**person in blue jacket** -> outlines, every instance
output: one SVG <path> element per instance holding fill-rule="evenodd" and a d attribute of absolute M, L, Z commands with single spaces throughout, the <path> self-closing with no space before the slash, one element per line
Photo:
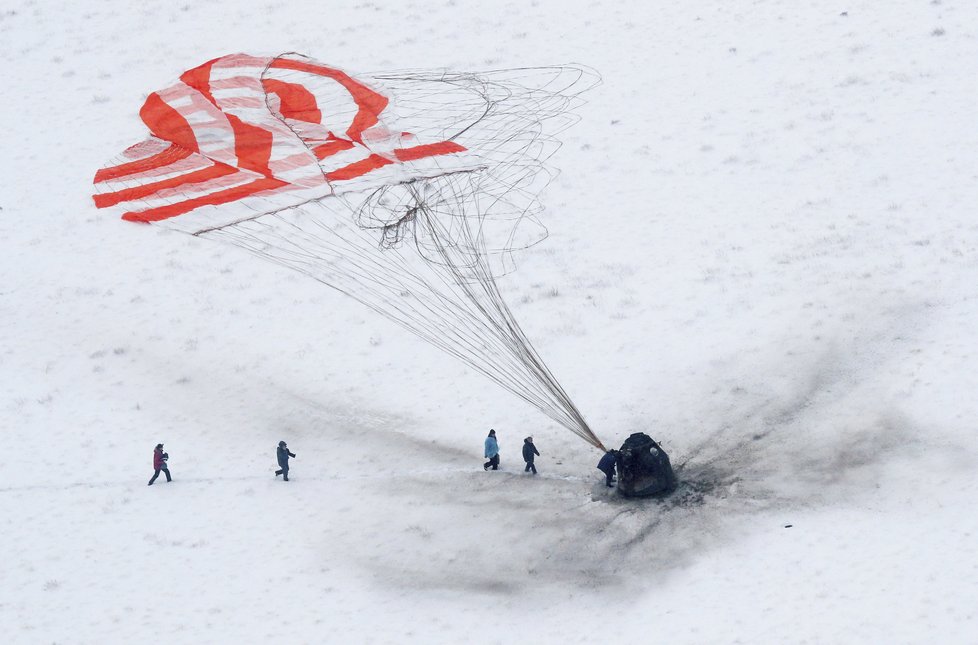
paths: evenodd
<path fill-rule="evenodd" d="M 524 472 L 528 472 L 532 470 L 533 475 L 537 474 L 534 462 L 534 456 L 540 456 L 540 454 L 533 443 L 533 438 L 531 436 L 524 438 L 524 444 L 522 448 L 522 455 L 526 464 Z"/>
<path fill-rule="evenodd" d="M 618 455 L 618 450 L 608 450 L 602 457 L 596 467 L 606 475 L 606 485 L 609 487 L 613 487 L 614 478 Z"/>
<path fill-rule="evenodd" d="M 489 433 L 484 443 L 484 452 L 485 456 L 489 461 L 484 464 L 484 470 L 489 470 L 491 466 L 492 470 L 498 470 L 500 458 L 499 455 L 499 449 L 494 428 L 490 429 Z"/>
<path fill-rule="evenodd" d="M 280 441 L 277 448 L 277 459 L 280 469 L 275 472 L 275 476 L 283 475 L 284 481 L 289 481 L 288 475 L 289 471 L 289 458 L 293 456 L 293 459 L 296 455 L 288 450 L 287 445 L 285 441 Z"/>

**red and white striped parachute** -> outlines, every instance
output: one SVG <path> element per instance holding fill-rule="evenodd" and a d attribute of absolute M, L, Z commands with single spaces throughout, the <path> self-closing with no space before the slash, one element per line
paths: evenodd
<path fill-rule="evenodd" d="M 294 53 L 265 58 L 233 53 L 186 71 L 174 85 L 150 94 L 139 113 L 152 136 L 128 149 L 96 173 L 94 201 L 97 207 L 121 207 L 124 219 L 151 223 L 238 245 L 264 258 L 292 268 L 353 297 L 478 370 L 597 447 L 600 442 L 523 333 L 500 294 L 494 278 L 509 267 L 510 254 L 546 237 L 535 217 L 542 209 L 537 196 L 553 176 L 544 161 L 560 146 L 553 134 L 574 121 L 568 111 L 593 76 L 576 66 L 467 73 L 440 71 L 394 72 L 357 77 Z"/>
<path fill-rule="evenodd" d="M 216 59 L 183 73 L 178 83 L 149 95 L 139 113 L 153 136 L 133 146 L 95 175 L 97 207 L 125 206 L 124 220 L 155 222 L 193 213 L 167 225 L 194 233 L 238 221 L 243 209 L 214 208 L 237 202 L 262 212 L 272 203 L 275 210 L 342 192 L 361 191 L 475 167 L 457 155 L 466 148 L 450 140 L 419 142 L 412 133 L 393 130 L 382 119 L 390 99 L 339 70 L 292 54 L 265 58 L 236 53 Z"/>

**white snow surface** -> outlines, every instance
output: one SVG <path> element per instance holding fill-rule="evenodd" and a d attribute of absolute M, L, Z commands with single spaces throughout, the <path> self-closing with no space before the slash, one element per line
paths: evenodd
<path fill-rule="evenodd" d="M 5 72 L 0 114 L 0 422 L 4 451 L 0 477 L 0 639 L 5 643 L 978 643 L 978 448 L 975 443 L 978 338 L 978 3 L 961 0 L 867 2 L 566 0 L 523 2 L 63 2 L 4 0 L 0 6 L 0 46 Z M 298 51 L 354 72 L 412 68 L 479 70 L 581 62 L 602 75 L 553 162 L 563 172 L 543 195 L 550 239 L 520 255 L 520 267 L 499 285 L 531 340 L 604 442 L 614 446 L 636 430 L 659 438 L 686 480 L 708 489 L 701 500 L 629 502 L 603 488 L 595 449 L 506 392 L 346 296 L 243 251 L 155 227 L 128 223 L 91 204 L 92 177 L 101 164 L 146 134 L 137 114 L 145 95 L 208 59 L 238 51 L 260 54 Z M 153 445 L 165 442 L 175 481 L 147 487 Z M 502 472 L 482 472 L 482 442 L 490 426 L 500 434 Z M 273 477 L 275 445 L 284 438 L 296 455 L 289 484 Z M 518 446 L 532 433 L 541 452 L 538 477 L 524 476 Z"/>

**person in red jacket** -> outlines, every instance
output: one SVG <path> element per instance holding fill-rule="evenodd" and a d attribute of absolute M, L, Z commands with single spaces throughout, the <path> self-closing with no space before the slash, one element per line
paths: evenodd
<path fill-rule="evenodd" d="M 170 473 L 167 466 L 168 454 L 163 451 L 163 444 L 161 443 L 156 445 L 153 457 L 153 466 L 155 471 L 153 477 L 149 480 L 148 485 L 152 485 L 158 477 L 161 472 L 165 473 L 167 482 L 171 482 L 172 481 Z"/>

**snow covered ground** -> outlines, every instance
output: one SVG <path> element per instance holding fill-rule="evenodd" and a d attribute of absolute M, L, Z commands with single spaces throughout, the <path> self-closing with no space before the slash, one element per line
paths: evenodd
<path fill-rule="evenodd" d="M 676 643 L 978 643 L 976 375 L 978 302 L 978 4 L 955 0 L 829 3 L 719 1 L 350 2 L 54 2 L 5 0 L 0 6 L 0 53 L 6 63 L 0 114 L 0 437 L 0 637 L 6 643 L 253 643 L 671 642 Z M 356 303 L 312 281 L 227 246 L 124 221 L 91 205 L 92 175 L 106 160 L 145 134 L 137 112 L 146 94 L 207 59 L 235 51 L 266 54 L 295 50 L 356 72 L 409 68 L 491 69 L 579 62 L 602 74 L 554 161 L 563 172 L 543 196 L 550 239 L 521 256 L 519 271 L 499 283 L 524 329 L 601 438 L 611 446 L 640 429 L 660 439 L 702 499 L 632 503 L 606 491 L 594 466 L 600 453 L 501 389 Z M 165 442 L 175 482 L 148 487 L 152 447 Z M 482 440 L 490 426 L 499 432 L 503 471 L 482 472 Z M 283 438 L 297 455 L 289 485 L 273 478 L 275 444 Z M 536 479 L 522 475 L 518 444 L 532 432 L 542 454 Z"/>

